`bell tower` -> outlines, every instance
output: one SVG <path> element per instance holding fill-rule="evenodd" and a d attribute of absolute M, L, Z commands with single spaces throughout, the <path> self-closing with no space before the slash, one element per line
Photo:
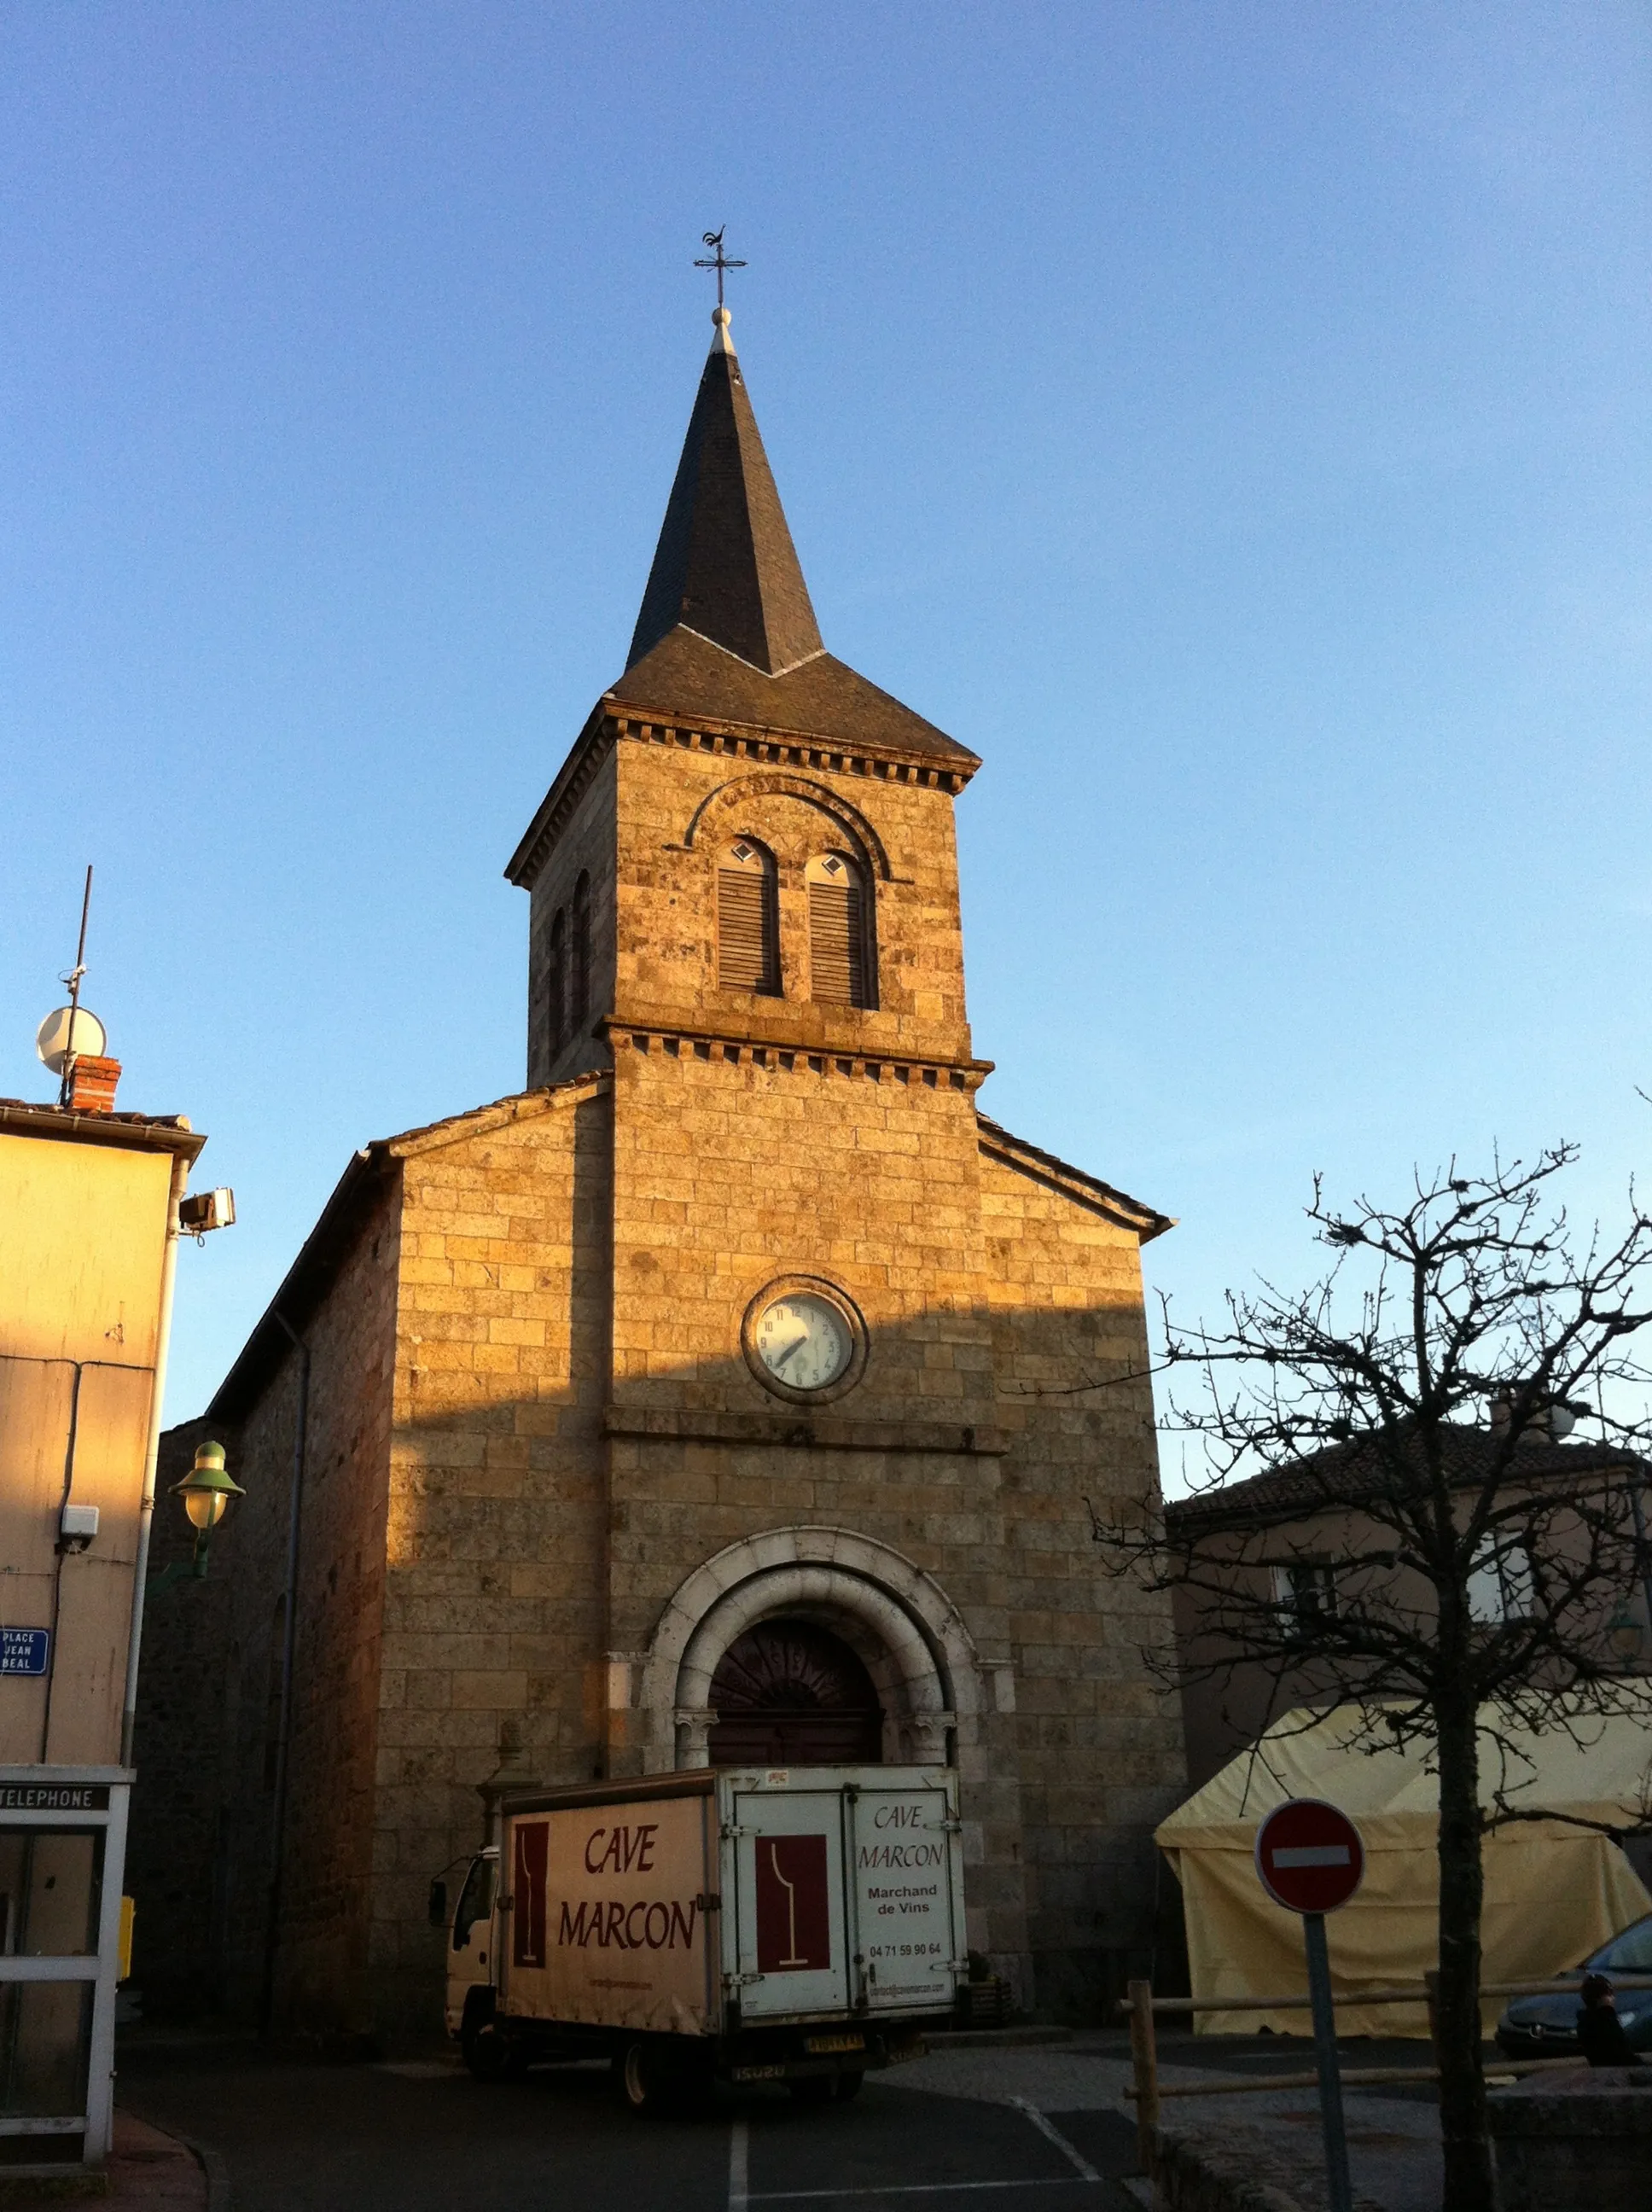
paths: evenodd
<path fill-rule="evenodd" d="M 937 1067 L 969 1066 L 951 802 L 980 763 L 975 756 L 826 652 L 734 348 L 727 310 L 720 306 L 623 673 L 598 702 L 506 872 L 531 893 L 528 1084 L 538 1087 L 610 1062 L 615 1030 L 684 1030 L 760 1047 L 907 1059 Z"/>

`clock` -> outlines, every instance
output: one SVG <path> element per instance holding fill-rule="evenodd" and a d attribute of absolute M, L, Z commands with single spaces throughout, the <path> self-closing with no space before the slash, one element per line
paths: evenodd
<path fill-rule="evenodd" d="M 743 1334 L 748 1363 L 759 1381 L 780 1395 L 799 1401 L 837 1394 L 857 1380 L 865 1358 L 865 1328 L 851 1303 L 831 1287 L 804 1277 L 769 1285 L 748 1308 Z"/>

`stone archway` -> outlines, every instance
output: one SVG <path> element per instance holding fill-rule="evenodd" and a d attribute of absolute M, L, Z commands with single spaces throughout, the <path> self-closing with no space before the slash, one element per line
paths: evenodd
<path fill-rule="evenodd" d="M 828 817 L 856 851 L 871 874 L 888 882 L 894 874 L 883 841 L 866 816 L 830 787 L 807 777 L 785 772 L 759 772 L 736 776 L 708 793 L 700 803 L 685 829 L 684 848 L 694 849 L 708 824 L 714 823 L 726 811 L 735 809 L 751 799 L 775 796 L 793 798 Z"/>
<path fill-rule="evenodd" d="M 713 1680 L 729 1647 L 758 1624 L 783 1617 L 817 1624 L 843 1641 L 865 1665 L 882 1710 L 884 1759 L 913 1764 L 945 1764 L 978 1735 L 977 1655 L 961 1617 L 932 1579 L 893 1548 L 846 1529 L 800 1528 L 768 1532 L 727 1547 L 688 1577 L 663 1610 L 642 1673 L 641 1696 L 647 1771 L 708 1765 L 717 1710 L 711 1695 Z"/>

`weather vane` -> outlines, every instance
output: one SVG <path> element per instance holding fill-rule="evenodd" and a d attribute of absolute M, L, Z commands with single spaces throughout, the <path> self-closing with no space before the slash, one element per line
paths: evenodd
<path fill-rule="evenodd" d="M 726 258 L 722 250 L 726 224 L 718 232 L 702 234 L 702 242 L 713 250 L 713 258 L 696 258 L 695 267 L 716 270 L 719 305 L 720 310 L 724 305 L 724 276 L 726 270 L 745 267 L 744 260 Z"/>

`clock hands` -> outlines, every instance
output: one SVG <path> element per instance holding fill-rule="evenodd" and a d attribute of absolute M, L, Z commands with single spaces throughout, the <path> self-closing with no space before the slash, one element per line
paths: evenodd
<path fill-rule="evenodd" d="M 769 1376 L 790 1389 L 813 1390 L 835 1380 L 850 1357 L 846 1332 L 835 1314 L 824 1310 L 824 1302 L 811 1296 L 793 1305 L 777 1299 L 763 1316 L 756 1349 Z M 807 1352 L 806 1362 L 797 1357 Z M 793 1334 L 782 1337 L 788 1326 Z"/>

